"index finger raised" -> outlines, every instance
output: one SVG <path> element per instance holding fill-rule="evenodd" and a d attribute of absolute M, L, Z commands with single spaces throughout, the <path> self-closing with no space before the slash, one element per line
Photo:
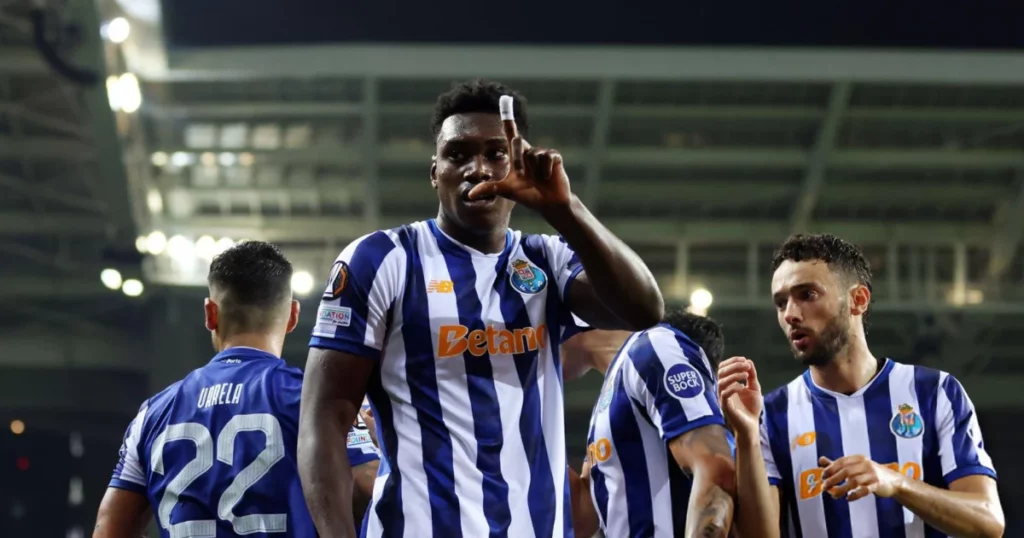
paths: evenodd
<path fill-rule="evenodd" d="M 506 138 L 510 141 L 519 136 L 517 127 L 514 116 L 514 101 L 512 96 L 508 95 L 502 95 L 499 99 L 499 109 L 504 131 Z"/>

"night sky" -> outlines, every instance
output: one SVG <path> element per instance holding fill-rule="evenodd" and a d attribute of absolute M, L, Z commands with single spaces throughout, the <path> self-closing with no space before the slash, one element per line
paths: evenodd
<path fill-rule="evenodd" d="M 1024 49 L 1024 2 L 1016 0 L 993 2 L 941 0 L 929 3 L 894 0 L 882 3 L 827 0 L 784 8 L 780 2 L 746 0 L 633 2 L 601 0 L 589 2 L 485 2 L 422 0 L 356 2 L 319 0 L 163 0 L 167 43 L 173 47 L 332 43 L 402 43 L 684 45 L 787 46 L 822 46 L 884 48 L 971 49 Z"/>

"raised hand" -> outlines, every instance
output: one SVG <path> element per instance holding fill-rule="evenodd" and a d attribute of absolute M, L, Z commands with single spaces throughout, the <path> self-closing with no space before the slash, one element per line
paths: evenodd
<path fill-rule="evenodd" d="M 718 369 L 718 393 L 719 401 L 725 416 L 730 425 L 736 430 L 737 435 L 744 434 L 752 438 L 759 435 L 759 423 L 763 405 L 763 397 L 753 362 L 743 357 L 733 357 L 722 362 Z"/>
<path fill-rule="evenodd" d="M 901 473 L 886 466 L 877 463 L 862 455 L 844 456 L 834 461 L 824 457 L 819 458 L 819 465 L 824 468 L 823 475 L 822 491 L 827 492 L 834 498 L 846 497 L 848 501 L 852 502 L 873 493 L 878 497 L 886 498 L 894 496 L 907 477 Z"/>
<path fill-rule="evenodd" d="M 511 165 L 506 176 L 499 181 L 488 181 L 479 184 L 469 191 L 468 197 L 472 200 L 494 196 L 504 197 L 538 211 L 542 211 L 547 208 L 569 204 L 570 197 L 569 179 L 564 169 L 561 155 L 557 151 L 531 147 L 519 134 L 513 114 L 513 98 L 507 95 L 500 98 L 500 109 L 504 132 L 509 144 L 509 153 Z"/>

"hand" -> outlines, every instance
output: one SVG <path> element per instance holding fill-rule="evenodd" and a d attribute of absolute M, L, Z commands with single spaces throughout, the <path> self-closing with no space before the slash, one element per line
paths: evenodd
<path fill-rule="evenodd" d="M 719 366 L 717 374 L 718 378 L 718 393 L 719 401 L 726 419 L 738 435 L 742 434 L 750 438 L 759 438 L 760 420 L 763 404 L 763 397 L 753 362 L 743 357 L 732 357 L 722 362 Z"/>
<path fill-rule="evenodd" d="M 589 454 L 584 458 L 579 475 L 581 480 L 589 480 L 591 467 L 590 458 L 589 460 Z"/>
<path fill-rule="evenodd" d="M 510 199 L 537 211 L 568 205 L 571 197 L 568 177 L 564 169 L 561 155 L 557 151 L 533 148 L 519 135 L 514 118 L 502 120 L 505 135 L 508 141 L 511 166 L 505 177 L 499 181 L 486 181 L 477 185 L 469 191 L 468 197 L 472 200 L 495 195 Z M 510 97 L 508 114 L 502 116 L 512 118 Z"/>
<path fill-rule="evenodd" d="M 846 497 L 849 502 L 860 499 L 872 493 L 879 497 L 886 498 L 893 497 L 902 486 L 905 480 L 906 476 L 888 467 L 877 463 L 862 455 L 844 456 L 834 461 L 824 457 L 819 458 L 819 465 L 824 468 L 822 475 L 824 481 L 822 485 L 822 491 L 826 491 L 834 498 Z"/>
<path fill-rule="evenodd" d="M 379 449 L 380 447 L 377 437 L 377 434 L 375 426 L 375 420 L 372 409 L 371 407 L 367 407 L 360 409 L 359 414 L 368 429 L 368 433 L 375 446 Z"/>

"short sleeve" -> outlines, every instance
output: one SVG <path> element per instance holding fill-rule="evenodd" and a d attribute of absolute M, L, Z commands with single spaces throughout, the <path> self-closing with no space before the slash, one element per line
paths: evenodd
<path fill-rule="evenodd" d="M 148 405 L 144 403 L 137 415 L 128 426 L 119 453 L 119 459 L 108 487 L 127 490 L 145 494 L 147 489 L 147 478 L 144 465 L 139 457 L 143 426 L 147 415 Z"/>
<path fill-rule="evenodd" d="M 583 266 L 578 256 L 569 244 L 560 236 L 542 235 L 546 256 L 549 261 L 554 280 L 558 288 L 560 298 L 565 302 L 570 284 L 576 279 L 583 270 Z M 559 341 L 564 342 L 577 334 L 593 329 L 584 321 L 566 308 L 562 325 L 563 330 Z"/>
<path fill-rule="evenodd" d="M 404 252 L 388 232 L 379 231 L 363 237 L 348 245 L 340 254 L 333 265 L 318 310 L 309 347 L 327 348 L 373 359 L 379 359 L 387 331 L 389 311 L 398 295 L 403 269 Z"/>
<path fill-rule="evenodd" d="M 773 455 L 770 445 L 766 417 L 763 411 L 760 423 L 760 446 L 768 477 L 769 483 L 773 486 L 780 486 L 782 479 Z"/>
<path fill-rule="evenodd" d="M 959 381 L 951 375 L 944 373 L 940 378 L 937 399 L 936 415 L 939 455 L 944 479 L 947 485 L 960 478 L 971 475 L 984 475 L 996 479 L 996 474 L 992 460 L 985 449 L 981 431 L 974 406 Z"/>
<path fill-rule="evenodd" d="M 670 329 L 658 327 L 639 336 L 627 352 L 636 379 L 626 379 L 627 388 L 633 397 L 644 406 L 650 419 L 666 442 L 693 429 L 712 424 L 726 425 L 717 400 L 715 384 L 710 374 L 710 369 L 702 351 L 685 337 Z"/>

